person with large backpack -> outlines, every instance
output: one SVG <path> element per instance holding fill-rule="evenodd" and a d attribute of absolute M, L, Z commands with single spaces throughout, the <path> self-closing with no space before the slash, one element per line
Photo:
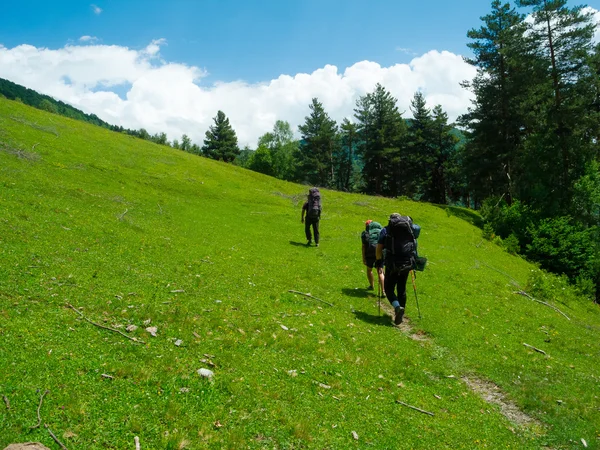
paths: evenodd
<path fill-rule="evenodd" d="M 382 227 L 379 223 L 368 219 L 365 223 L 365 230 L 361 233 L 362 251 L 362 257 L 363 263 L 366 267 L 366 272 L 369 283 L 368 290 L 374 290 L 374 280 L 372 270 L 372 268 L 376 266 L 376 249 Z M 383 288 L 384 284 L 384 280 L 383 269 L 378 267 L 377 269 L 379 281 L 379 285 Z"/>
<path fill-rule="evenodd" d="M 320 238 L 319 227 L 319 223 L 322 209 L 320 192 L 318 188 L 314 187 L 309 190 L 308 198 L 303 206 L 301 216 L 301 223 L 305 223 L 305 233 L 307 241 L 307 246 L 310 246 L 312 242 L 311 227 L 312 225 L 316 247 L 318 247 Z M 306 214 L 306 220 L 304 219 Z"/>
<path fill-rule="evenodd" d="M 417 241 L 420 231 L 420 227 L 414 223 L 409 216 L 403 216 L 398 213 L 390 214 L 388 225 L 381 230 L 376 251 L 377 266 L 381 267 L 385 262 L 385 273 L 384 288 L 387 299 L 394 308 L 395 315 L 394 322 L 397 326 L 402 322 L 406 305 L 406 284 L 410 271 L 414 269 L 417 257 Z"/>

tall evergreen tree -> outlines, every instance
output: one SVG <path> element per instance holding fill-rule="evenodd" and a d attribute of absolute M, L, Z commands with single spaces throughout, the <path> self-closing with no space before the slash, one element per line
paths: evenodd
<path fill-rule="evenodd" d="M 410 109 L 413 116 L 409 122 L 408 133 L 408 153 L 406 158 L 409 168 L 408 172 L 411 176 L 406 178 L 405 183 L 408 192 L 413 196 L 420 196 L 427 192 L 431 192 L 430 183 L 430 179 L 435 160 L 433 138 L 433 121 L 431 115 L 431 111 L 427 108 L 425 99 L 423 93 L 419 91 L 415 93 L 411 103 Z M 426 195 L 423 200 L 431 200 Z"/>
<path fill-rule="evenodd" d="M 358 99 L 355 111 L 359 134 L 359 151 L 364 163 L 363 171 L 366 193 L 393 196 L 406 193 L 403 188 L 402 180 L 409 177 L 407 155 L 404 151 L 404 139 L 406 135 L 406 126 L 397 107 L 397 101 L 381 84 L 377 84 L 374 92 L 366 95 Z"/>
<path fill-rule="evenodd" d="M 475 95 L 472 107 L 460 119 L 468 134 L 469 142 L 463 154 L 466 171 L 469 175 L 470 187 L 479 201 L 489 196 L 505 196 L 510 205 L 513 196 L 512 181 L 514 179 L 522 136 L 523 121 L 523 104 L 527 95 L 527 88 L 529 81 L 526 71 L 526 53 L 522 37 L 525 29 L 524 17 L 507 3 L 503 3 L 499 0 L 493 0 L 491 13 L 482 18 L 483 24 L 481 28 L 470 30 L 467 35 L 473 41 L 466 45 L 473 51 L 474 58 L 465 60 L 478 69 L 475 79 L 465 84 Z"/>
<path fill-rule="evenodd" d="M 453 127 L 448 124 L 448 114 L 442 109 L 441 105 L 437 105 L 432 112 L 433 116 L 432 121 L 432 155 L 428 181 L 426 189 L 424 193 L 424 197 L 432 202 L 440 204 L 446 204 L 449 195 L 448 172 L 451 159 L 453 154 L 456 150 L 456 146 L 458 142 L 458 138 L 453 132 Z"/>
<path fill-rule="evenodd" d="M 312 102 L 309 107 L 311 111 L 310 115 L 305 118 L 304 124 L 299 126 L 301 141 L 297 152 L 298 166 L 298 180 L 307 182 L 314 185 L 331 187 L 335 186 L 335 164 L 334 159 L 339 143 L 336 122 L 330 118 L 317 98 L 313 98 Z"/>
<path fill-rule="evenodd" d="M 581 7 L 568 8 L 566 0 L 519 0 L 518 5 L 533 8 L 533 20 L 528 30 L 527 37 L 533 51 L 530 61 L 531 77 L 537 82 L 533 93 L 534 107 L 529 108 L 528 124 L 530 124 L 525 150 L 527 171 L 537 177 L 521 193 L 521 197 L 547 215 L 554 215 L 569 210 L 574 183 L 584 174 L 588 163 L 593 157 L 594 147 L 588 131 L 589 103 L 590 88 L 595 77 L 588 64 L 592 48 L 592 39 L 595 27 L 589 14 L 584 13 Z"/>
<path fill-rule="evenodd" d="M 240 152 L 236 134 L 225 114 L 219 110 L 213 124 L 206 133 L 206 136 L 202 150 L 203 155 L 209 158 L 226 162 L 232 162 Z"/>

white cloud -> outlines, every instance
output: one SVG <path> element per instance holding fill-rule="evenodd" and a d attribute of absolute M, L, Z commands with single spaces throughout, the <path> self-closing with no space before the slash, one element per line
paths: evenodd
<path fill-rule="evenodd" d="M 103 11 L 103 9 L 94 4 L 91 4 L 90 7 L 91 7 L 94 14 L 98 15 L 102 13 Z"/>
<path fill-rule="evenodd" d="M 595 43 L 600 43 L 600 11 L 590 7 L 586 7 L 582 9 L 582 12 L 591 14 L 593 22 L 596 24 L 596 31 L 593 39 Z"/>
<path fill-rule="evenodd" d="M 79 41 L 83 43 L 94 43 L 98 41 L 98 38 L 93 36 L 86 35 L 79 37 Z"/>
<path fill-rule="evenodd" d="M 185 132 L 200 146 L 217 110 L 222 110 L 228 115 L 242 145 L 255 146 L 259 136 L 271 130 L 276 119 L 288 120 L 295 131 L 308 114 L 311 98 L 317 97 L 331 116 L 338 121 L 352 117 L 356 101 L 360 96 L 372 91 L 377 83 L 384 85 L 398 100 L 398 107 L 408 118 L 410 101 L 417 89 L 423 92 L 429 105 L 441 104 L 453 120 L 469 106 L 471 95 L 458 84 L 474 76 L 476 70 L 464 62 L 461 56 L 447 52 L 431 51 L 414 59 L 409 63 L 383 67 L 376 62 L 362 61 L 342 70 L 329 64 L 312 72 L 281 76 L 267 82 L 252 84 L 241 81 L 209 84 L 205 81 L 206 72 L 198 67 L 161 61 L 159 47 L 167 42 L 159 38 L 140 50 L 112 45 L 70 45 L 57 49 L 38 48 L 26 44 L 11 48 L 0 47 L 0 76 L 70 103 L 88 113 L 94 113 L 108 122 L 130 128 L 145 128 L 152 133 L 165 131 L 171 139 L 179 139 Z M 123 99 L 110 90 L 117 86 L 127 91 Z"/>

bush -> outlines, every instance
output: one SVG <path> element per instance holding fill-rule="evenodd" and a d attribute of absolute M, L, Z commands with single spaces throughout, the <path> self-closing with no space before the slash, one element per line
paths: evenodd
<path fill-rule="evenodd" d="M 491 224 L 492 223 L 485 223 L 482 232 L 482 238 L 491 241 L 495 236 L 494 230 Z"/>
<path fill-rule="evenodd" d="M 515 255 L 519 253 L 520 253 L 520 247 L 519 240 L 515 234 L 513 233 L 503 241 L 503 245 L 506 251 L 511 254 Z"/>

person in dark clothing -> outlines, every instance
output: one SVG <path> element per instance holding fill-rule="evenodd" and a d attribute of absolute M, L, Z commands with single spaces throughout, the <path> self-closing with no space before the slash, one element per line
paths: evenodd
<path fill-rule="evenodd" d="M 314 234 L 314 240 L 317 248 L 319 245 L 320 236 L 319 229 L 319 225 L 321 214 L 320 194 L 317 189 L 313 188 L 308 195 L 308 199 L 304 204 L 302 208 L 301 219 L 301 223 L 305 223 L 305 233 L 307 241 L 307 246 L 310 246 L 312 242 L 311 227 Z M 314 196 L 318 194 L 318 199 Z M 316 194 L 313 193 L 316 189 Z"/>
<path fill-rule="evenodd" d="M 395 315 L 394 322 L 397 326 L 402 322 L 406 305 L 406 285 L 409 274 L 413 267 L 416 254 L 416 240 L 420 231 L 420 227 L 413 223 L 409 217 L 395 213 L 390 216 L 390 222 L 380 233 L 379 239 L 376 251 L 377 266 L 381 267 L 385 261 L 385 271 L 384 288 L 387 299 L 394 308 Z M 391 229 L 397 222 L 403 222 L 407 224 L 404 237 Z"/>

